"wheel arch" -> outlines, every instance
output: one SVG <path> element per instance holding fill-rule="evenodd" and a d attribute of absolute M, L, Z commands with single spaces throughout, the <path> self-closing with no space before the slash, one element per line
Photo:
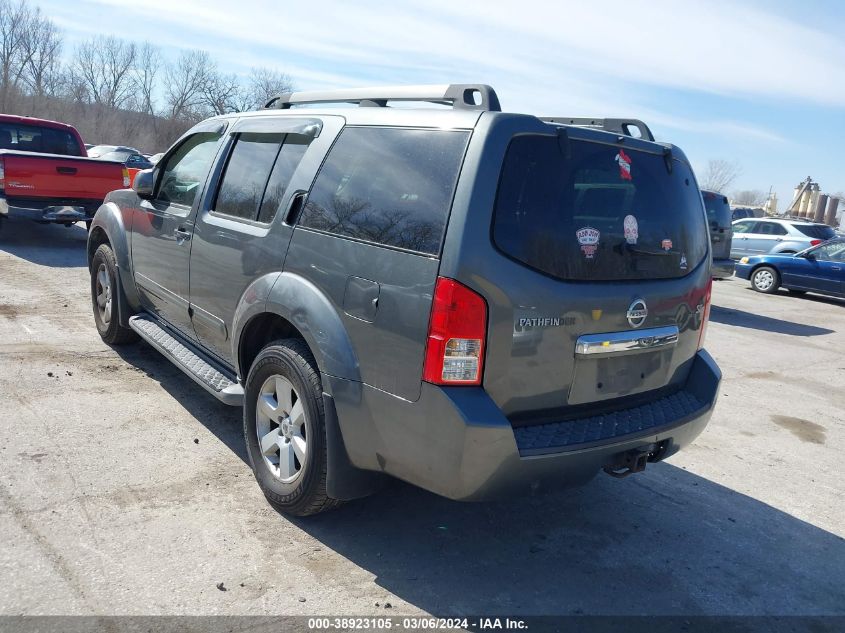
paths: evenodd
<path fill-rule="evenodd" d="M 91 223 L 86 247 L 87 263 L 90 270 L 95 252 L 102 244 L 108 244 L 112 250 L 114 254 L 118 272 L 118 282 L 122 291 L 119 295 L 118 308 L 118 314 L 121 325 L 127 325 L 129 316 L 140 307 L 140 299 L 132 275 L 132 269 L 128 235 L 124 218 L 124 213 L 117 204 L 107 199 L 98 209 Z"/>
<path fill-rule="evenodd" d="M 252 362 L 264 345 L 279 338 L 300 338 L 305 341 L 314 357 L 320 372 L 354 381 L 361 381 L 357 358 L 350 339 L 339 315 L 328 297 L 316 286 L 302 277 L 289 273 L 274 273 L 255 281 L 248 287 L 236 312 L 233 327 L 233 355 L 238 376 L 245 380 Z"/>

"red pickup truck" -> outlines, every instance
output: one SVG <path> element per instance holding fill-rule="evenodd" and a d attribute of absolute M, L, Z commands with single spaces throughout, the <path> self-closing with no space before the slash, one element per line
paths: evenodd
<path fill-rule="evenodd" d="M 70 125 L 39 119 L 0 114 L 0 219 L 9 214 L 10 210 L 20 211 L 34 215 L 37 221 L 62 223 L 68 226 L 80 220 L 89 222 L 107 194 L 113 190 L 130 187 L 130 179 L 126 167 L 122 163 L 89 158 L 79 133 Z"/>

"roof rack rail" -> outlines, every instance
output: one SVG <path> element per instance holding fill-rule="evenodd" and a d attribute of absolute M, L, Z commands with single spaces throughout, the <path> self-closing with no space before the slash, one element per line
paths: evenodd
<path fill-rule="evenodd" d="M 542 121 L 555 124 L 597 128 L 606 131 L 637 138 L 631 131 L 631 128 L 636 128 L 639 132 L 638 136 L 645 140 L 654 141 L 655 139 L 649 128 L 643 121 L 636 119 L 630 119 L 608 118 L 602 119 L 580 118 L 554 117 L 541 117 Z"/>
<path fill-rule="evenodd" d="M 389 101 L 420 101 L 448 105 L 455 109 L 486 111 L 501 111 L 499 100 L 493 88 L 484 84 L 446 84 L 434 85 L 391 86 L 320 91 L 284 93 L 272 98 L 264 105 L 264 109 L 287 109 L 294 105 L 326 103 L 350 103 L 365 107 L 387 107 Z"/>

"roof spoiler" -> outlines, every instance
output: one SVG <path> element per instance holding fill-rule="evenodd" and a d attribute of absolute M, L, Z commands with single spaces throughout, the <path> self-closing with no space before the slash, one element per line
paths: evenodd
<path fill-rule="evenodd" d="M 650 141 L 656 141 L 648 126 L 643 121 L 636 119 L 630 119 L 608 118 L 603 119 L 583 118 L 553 117 L 539 117 L 544 122 L 560 125 L 569 125 L 581 127 L 589 127 L 598 129 L 635 138 L 640 138 Z M 632 128 L 638 130 L 637 134 L 632 133 Z"/>
<path fill-rule="evenodd" d="M 392 86 L 286 93 L 275 96 L 265 103 L 264 109 L 288 109 L 295 105 L 329 103 L 350 103 L 365 107 L 386 107 L 390 101 L 419 101 L 451 106 L 455 109 L 486 111 L 502 111 L 496 92 L 491 86 L 483 84 L 445 84 L 437 85 Z"/>

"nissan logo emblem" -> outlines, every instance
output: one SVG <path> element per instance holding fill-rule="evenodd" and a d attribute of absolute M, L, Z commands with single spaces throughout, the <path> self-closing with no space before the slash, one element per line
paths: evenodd
<path fill-rule="evenodd" d="M 635 299 L 629 307 L 626 314 L 629 325 L 633 328 L 638 328 L 644 323 L 648 314 L 647 305 L 643 299 Z"/>

